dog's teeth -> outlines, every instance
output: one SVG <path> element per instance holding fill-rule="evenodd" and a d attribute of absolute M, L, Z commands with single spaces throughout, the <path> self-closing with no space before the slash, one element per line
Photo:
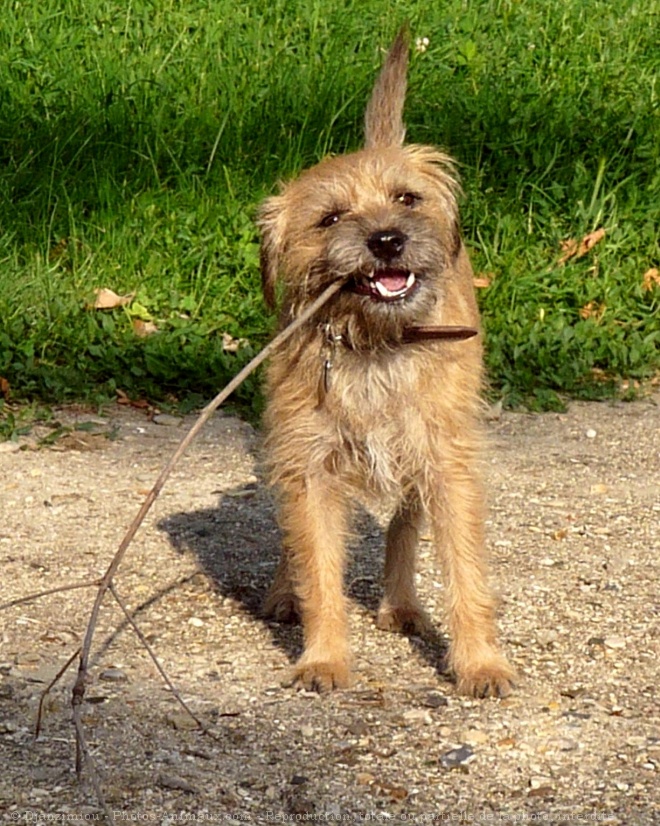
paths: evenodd
<path fill-rule="evenodd" d="M 411 272 L 408 277 L 407 281 L 406 282 L 406 289 L 409 289 L 415 282 L 416 278 L 415 274 Z"/>
<path fill-rule="evenodd" d="M 384 297 L 391 297 L 397 294 L 392 292 L 385 287 L 380 281 L 376 281 L 375 284 L 377 291 Z"/>

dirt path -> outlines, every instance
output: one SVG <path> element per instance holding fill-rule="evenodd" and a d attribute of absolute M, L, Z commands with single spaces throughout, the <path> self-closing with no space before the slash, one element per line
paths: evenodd
<path fill-rule="evenodd" d="M 214 731 L 216 739 L 194 732 L 117 609 L 108 601 L 96 636 L 94 666 L 85 709 L 86 726 L 110 806 L 123 821 L 322 822 L 433 822 L 535 822 L 660 823 L 660 708 L 658 700 L 658 557 L 660 550 L 660 396 L 631 405 L 574 404 L 566 415 L 505 414 L 490 426 L 494 440 L 488 470 L 491 498 L 490 541 L 494 579 L 500 594 L 503 643 L 523 676 L 516 695 L 506 701 L 474 701 L 458 697 L 438 665 L 443 642 L 387 635 L 374 628 L 373 613 L 378 600 L 382 530 L 375 520 L 365 518 L 349 576 L 356 678 L 352 689 L 324 697 L 291 691 L 281 685 L 300 644 L 300 629 L 265 623 L 257 613 L 276 561 L 278 539 L 271 500 L 255 476 L 256 435 L 246 423 L 217 415 L 171 479 L 125 560 L 116 584 L 176 685 Z M 153 480 L 188 425 L 154 424 L 136 411 L 115 410 L 105 419 L 62 411 L 62 422 L 101 420 L 98 432 L 75 431 L 57 440 L 53 448 L 15 452 L 0 445 L 0 554 L 3 570 L 2 601 L 102 573 Z M 94 593 L 74 590 L 0 613 L 0 819 L 37 822 L 53 815 L 95 819 L 99 810 L 92 791 L 75 780 L 68 699 L 73 673 L 52 694 L 40 739 L 32 735 L 39 693 L 80 643 Z M 419 585 L 425 602 L 440 618 L 442 586 L 425 543 Z"/>

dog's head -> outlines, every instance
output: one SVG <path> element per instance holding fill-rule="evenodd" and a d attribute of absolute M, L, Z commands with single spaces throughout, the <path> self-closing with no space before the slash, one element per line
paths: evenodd
<path fill-rule="evenodd" d="M 450 157 L 430 147 L 403 144 L 405 131 L 402 116 L 405 95 L 408 49 L 407 34 L 403 29 L 390 51 L 374 89 L 365 117 L 366 147 L 357 153 L 326 159 L 283 187 L 280 194 L 267 200 L 262 207 L 259 222 L 262 233 L 262 272 L 264 293 L 267 303 L 274 304 L 276 280 L 282 279 L 287 306 L 297 308 L 313 300 L 330 282 L 340 279 L 347 282 L 327 311 L 333 319 L 345 316 L 360 317 L 364 322 L 400 326 L 422 319 L 442 294 L 442 276 L 451 267 L 461 248 L 456 199 L 457 185 Z"/>

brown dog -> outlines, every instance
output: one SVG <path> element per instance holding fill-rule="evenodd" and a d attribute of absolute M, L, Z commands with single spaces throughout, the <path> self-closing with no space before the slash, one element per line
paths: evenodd
<path fill-rule="evenodd" d="M 272 359 L 268 373 L 267 443 L 274 482 L 279 489 L 284 551 L 265 611 L 280 620 L 302 615 L 305 649 L 293 672 L 296 685 L 321 690 L 348 685 L 349 655 L 346 602 L 343 592 L 345 546 L 352 504 L 370 497 L 391 502 L 395 509 L 387 535 L 384 593 L 376 621 L 380 629 L 424 631 L 429 623 L 415 592 L 415 555 L 423 518 L 429 519 L 446 576 L 451 640 L 449 662 L 462 692 L 482 696 L 507 694 L 514 672 L 497 647 L 493 598 L 486 582 L 483 539 L 484 501 L 477 465 L 482 440 L 480 426 L 482 370 L 480 335 L 465 341 L 437 341 L 438 325 L 479 326 L 472 271 L 459 231 L 455 179 L 451 159 L 431 147 L 404 144 L 403 111 L 408 53 L 407 34 L 402 30 L 389 52 L 366 112 L 366 149 L 346 156 L 327 158 L 264 203 L 260 217 L 264 295 L 273 304 L 277 278 L 283 285 L 283 325 L 293 318 L 331 283 L 341 279 L 346 285 Z"/>

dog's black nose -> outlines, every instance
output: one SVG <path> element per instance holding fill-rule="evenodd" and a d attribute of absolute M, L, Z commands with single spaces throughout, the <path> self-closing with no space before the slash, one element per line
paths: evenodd
<path fill-rule="evenodd" d="M 397 258 L 402 252 L 408 237 L 400 231 L 390 229 L 372 233 L 367 240 L 367 245 L 376 258 L 387 261 Z"/>

